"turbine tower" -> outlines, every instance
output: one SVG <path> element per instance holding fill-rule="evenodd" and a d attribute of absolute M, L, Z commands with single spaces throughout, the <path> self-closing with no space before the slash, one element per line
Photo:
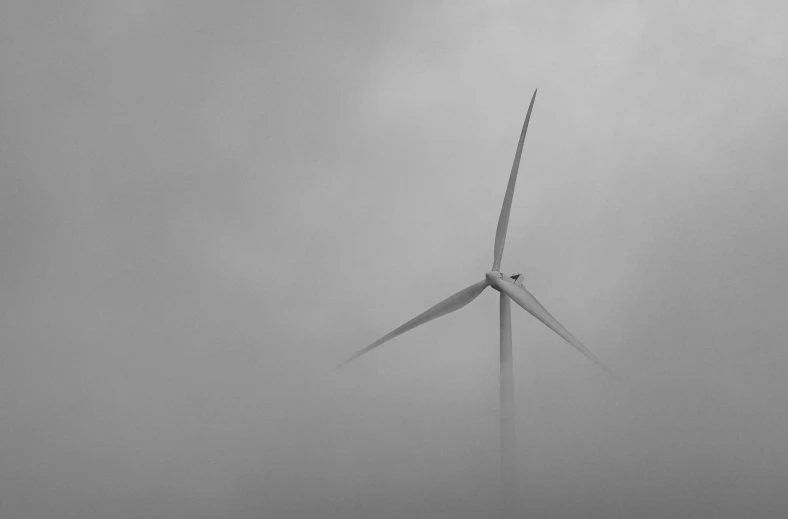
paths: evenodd
<path fill-rule="evenodd" d="M 420 325 L 457 310 L 469 304 L 488 286 L 500 292 L 500 415 L 501 457 L 501 494 L 502 518 L 516 517 L 515 502 L 517 491 L 517 466 L 514 447 L 515 443 L 514 381 L 512 357 L 511 299 L 560 336 L 609 375 L 616 379 L 615 374 L 553 317 L 523 285 L 523 277 L 520 273 L 508 276 L 500 272 L 500 268 L 522 150 L 536 95 L 536 89 L 531 99 L 519 140 L 496 231 L 492 269 L 485 274 L 485 279 L 462 290 L 444 300 L 362 349 L 339 365 L 337 369 L 386 342 Z"/>

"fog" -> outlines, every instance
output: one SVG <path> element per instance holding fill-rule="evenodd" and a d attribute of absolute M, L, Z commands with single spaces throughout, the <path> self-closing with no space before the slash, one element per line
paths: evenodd
<path fill-rule="evenodd" d="M 427 2 L 106 2 L 3 2 L 0 17 L 0 517 L 12 519 L 168 518 L 494 518 L 498 504 L 498 294 L 489 289 L 467 307 L 399 337 L 333 373 L 337 363 L 450 294 L 481 279 L 492 263 L 495 228 L 522 121 L 533 89 L 539 88 L 520 169 L 501 270 L 523 272 L 525 285 L 568 329 L 625 379 L 619 385 L 523 310 L 512 308 L 521 507 L 524 517 L 779 518 L 788 516 L 788 273 L 788 174 L 788 9 L 784 2 Z"/>

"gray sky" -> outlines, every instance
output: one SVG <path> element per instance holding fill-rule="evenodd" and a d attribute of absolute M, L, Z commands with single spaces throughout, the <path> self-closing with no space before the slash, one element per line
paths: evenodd
<path fill-rule="evenodd" d="M 519 2 L 144 2 L 5 2 L 0 5 L 0 280 L 0 518 L 130 518 L 487 517 L 497 498 L 497 293 L 489 289 L 470 306 L 390 342 L 336 374 L 329 371 L 343 358 L 450 294 L 482 278 L 492 261 L 494 232 L 520 127 L 532 90 L 539 87 L 514 201 L 502 270 L 524 272 L 526 285 L 567 328 L 628 381 L 612 385 L 597 368 L 528 315 L 514 307 L 514 342 L 522 507 L 534 517 L 776 517 L 788 516 L 788 326 L 788 245 L 788 87 L 788 9 L 785 2 L 551 2 L 526 6 Z"/>

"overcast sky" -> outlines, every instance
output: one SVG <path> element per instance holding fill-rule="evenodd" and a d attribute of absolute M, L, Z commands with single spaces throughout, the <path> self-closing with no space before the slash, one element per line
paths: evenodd
<path fill-rule="evenodd" d="M 788 517 L 788 239 L 788 5 L 784 2 L 408 2 L 103 1 L 1 3 L 0 8 L 0 510 L 1 519 L 490 517 L 498 498 L 498 293 L 488 289 L 470 306 L 398 338 L 335 373 L 336 363 L 438 301 L 483 277 L 492 262 L 495 228 L 522 120 L 533 88 L 539 88 L 521 165 L 502 269 L 523 272 L 526 287 L 569 329 L 627 381 L 620 386 L 524 311 L 512 308 L 521 502 L 528 517 L 775 518 Z"/>

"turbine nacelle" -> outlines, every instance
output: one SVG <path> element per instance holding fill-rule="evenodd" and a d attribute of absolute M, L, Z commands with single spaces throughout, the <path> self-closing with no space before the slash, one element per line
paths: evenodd
<path fill-rule="evenodd" d="M 522 279 L 523 279 L 522 275 L 518 273 L 515 273 L 510 276 L 508 276 L 498 271 L 493 270 L 488 272 L 484 275 L 489 286 L 498 291 L 500 291 L 496 284 L 496 280 L 501 279 L 499 280 L 505 281 L 521 286 L 523 285 Z"/>

